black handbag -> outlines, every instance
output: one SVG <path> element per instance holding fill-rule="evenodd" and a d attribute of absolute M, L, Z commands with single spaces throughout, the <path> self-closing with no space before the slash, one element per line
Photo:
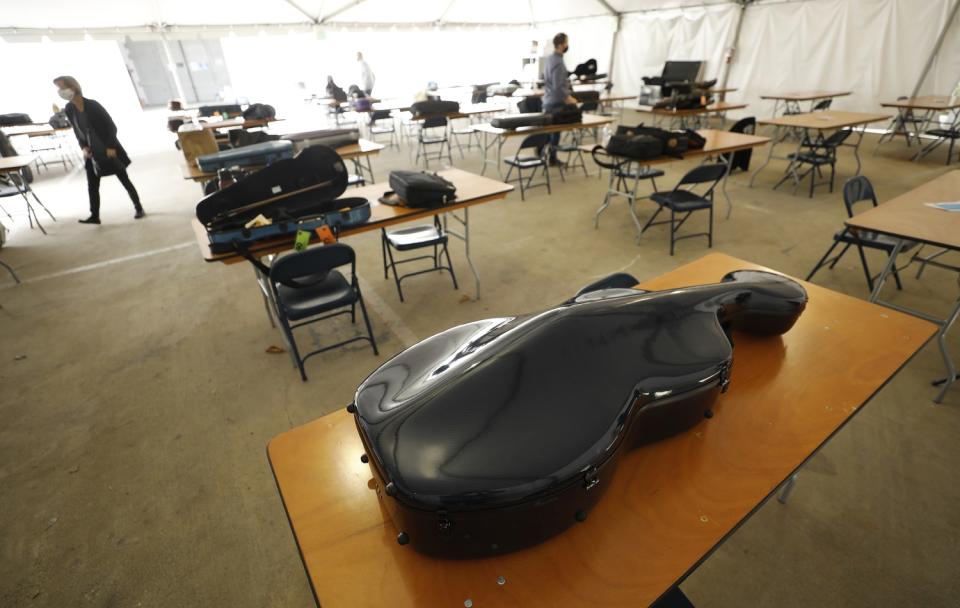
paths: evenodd
<path fill-rule="evenodd" d="M 553 124 L 572 124 L 582 122 L 582 112 L 579 107 L 573 104 L 566 104 L 561 108 L 551 113 Z"/>
<path fill-rule="evenodd" d="M 449 181 L 438 175 L 425 172 L 402 170 L 394 170 L 389 175 L 389 186 L 408 207 L 421 208 L 435 208 L 451 203 L 456 197 L 456 187 Z"/>
<path fill-rule="evenodd" d="M 642 124 L 635 127 L 618 126 L 617 131 L 617 135 L 647 135 L 658 138 L 662 144 L 662 154 L 678 158 L 682 158 L 689 145 L 688 135 L 684 132 L 669 131 L 654 127 L 646 127 Z"/>
<path fill-rule="evenodd" d="M 637 160 L 648 160 L 660 157 L 663 151 L 663 145 L 661 139 L 648 135 L 629 135 L 615 134 L 610 137 L 606 147 L 607 154 Z"/>

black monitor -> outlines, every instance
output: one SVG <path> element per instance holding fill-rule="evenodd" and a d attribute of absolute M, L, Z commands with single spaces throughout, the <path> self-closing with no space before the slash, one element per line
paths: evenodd
<path fill-rule="evenodd" d="M 703 61 L 666 61 L 662 73 L 662 79 L 664 83 L 689 82 L 696 81 L 703 65 Z"/>

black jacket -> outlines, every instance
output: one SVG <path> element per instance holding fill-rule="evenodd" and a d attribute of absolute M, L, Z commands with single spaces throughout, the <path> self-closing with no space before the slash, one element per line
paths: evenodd
<path fill-rule="evenodd" d="M 98 102 L 92 99 L 84 98 L 84 113 L 88 129 L 85 131 L 81 129 L 78 117 L 79 112 L 73 103 L 67 103 L 64 110 L 73 128 L 81 148 L 90 148 L 95 160 L 101 164 L 107 163 L 106 148 L 114 148 L 117 152 L 117 158 L 125 168 L 132 162 L 117 138 L 117 127 L 104 107 Z"/>

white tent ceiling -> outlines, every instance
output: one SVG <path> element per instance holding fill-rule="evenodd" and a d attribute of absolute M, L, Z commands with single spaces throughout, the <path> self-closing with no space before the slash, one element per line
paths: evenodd
<path fill-rule="evenodd" d="M 61 30 L 154 29 L 203 26 L 215 27 L 272 24 L 293 25 L 316 24 L 413 24 L 436 23 L 465 24 L 529 24 L 632 12 L 732 2 L 737 0 L 420 0 L 405 2 L 394 0 L 232 0 L 226 3 L 207 0 L 86 0 L 79 4 L 74 0 L 46 0 L 31 2 L 20 0 L 0 0 L 0 29 L 9 34 L 12 30 Z"/>

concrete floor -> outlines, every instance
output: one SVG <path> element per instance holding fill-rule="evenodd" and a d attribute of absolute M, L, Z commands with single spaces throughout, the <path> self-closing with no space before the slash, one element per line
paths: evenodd
<path fill-rule="evenodd" d="M 0 606 L 312 606 L 313 600 L 265 455 L 270 437 L 350 403 L 355 387 L 373 368 L 411 343 L 455 324 L 491 316 L 536 310 L 561 301 L 594 279 L 619 270 L 649 278 L 705 254 L 704 240 L 682 241 L 671 258 L 665 229 L 650 230 L 638 246 L 623 203 L 612 205 L 595 231 L 591 221 L 606 183 L 580 176 L 555 185 L 552 197 L 541 188 L 521 203 L 517 194 L 474 210 L 474 253 L 484 280 L 482 300 L 473 300 L 473 286 L 459 242 L 451 248 L 462 289 L 454 292 L 447 276 L 425 275 L 407 283 L 405 304 L 399 303 L 392 282 L 381 279 L 378 236 L 372 233 L 349 239 L 359 256 L 359 271 L 381 351 L 378 359 L 362 343 L 312 358 L 308 364 L 309 383 L 301 383 L 287 356 L 264 352 L 282 340 L 268 322 L 248 265 L 224 266 L 203 263 L 188 225 L 200 188 L 181 179 L 174 149 L 135 158 L 131 171 L 150 217 L 137 222 L 117 180 L 104 180 L 103 226 L 78 226 L 86 211 L 84 176 L 53 169 L 39 178 L 35 188 L 58 217 L 46 236 L 26 229 L 21 204 L 2 202 L 18 215 L 14 235 L 0 254 L 25 280 L 19 287 L 0 275 Z M 955 516 L 960 497 L 960 387 L 935 407 L 929 381 L 944 372 L 936 348 L 930 344 L 804 469 L 788 506 L 767 503 L 682 585 L 697 606 L 955 606 L 959 592 L 960 524 Z M 840 197 L 821 188 L 813 199 L 770 190 L 784 164 L 775 161 L 749 190 L 742 174 L 730 180 L 733 219 L 716 221 L 715 249 L 801 277 L 809 270 L 845 217 Z M 910 152 L 898 142 L 872 156 L 873 138 L 864 145 L 864 169 L 884 201 L 944 172 L 942 152 L 920 163 L 908 163 Z M 931 267 L 919 282 L 910 274 L 897 300 L 942 313 L 957 295 L 956 275 Z M 860 298 L 868 295 L 856 257 L 850 253 L 833 271 L 821 270 L 816 282 Z M 378 177 L 411 164 L 406 153 L 391 151 L 373 160 Z M 350 334 L 349 325 L 319 324 L 312 338 L 325 341 Z M 671 186 L 693 161 L 670 165 L 660 187 Z M 838 184 L 854 170 L 849 150 L 844 150 Z M 476 152 L 455 165 L 478 171 Z M 951 345 L 960 356 L 956 330 Z"/>

